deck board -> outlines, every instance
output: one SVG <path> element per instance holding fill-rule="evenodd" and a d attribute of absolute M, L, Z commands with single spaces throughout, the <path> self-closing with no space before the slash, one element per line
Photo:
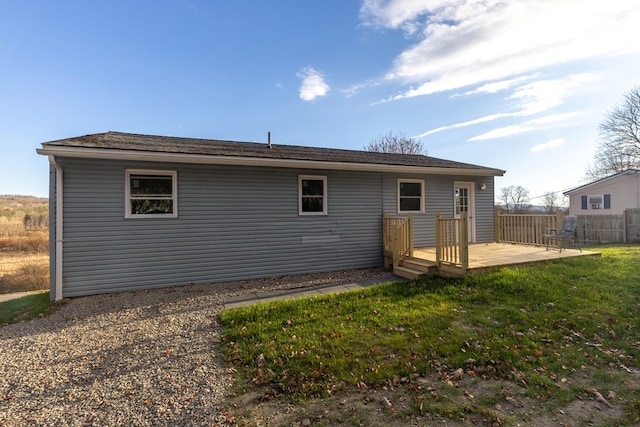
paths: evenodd
<path fill-rule="evenodd" d="M 479 272 L 487 269 L 508 266 L 531 264 L 557 259 L 580 256 L 600 256 L 600 252 L 587 251 L 583 250 L 581 253 L 578 249 L 565 249 L 561 252 L 556 248 L 550 248 L 548 250 L 543 246 L 535 246 L 504 243 L 488 243 L 484 244 L 473 244 L 469 245 L 469 273 Z M 436 252 L 435 247 L 431 248 L 418 248 L 414 249 L 414 257 L 428 260 L 436 262 Z"/>

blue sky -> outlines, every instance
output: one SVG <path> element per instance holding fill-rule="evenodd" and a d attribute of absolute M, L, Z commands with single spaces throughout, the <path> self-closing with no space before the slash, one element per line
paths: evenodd
<path fill-rule="evenodd" d="M 0 4 L 0 194 L 48 195 L 48 160 L 34 152 L 45 141 L 108 131 L 261 142 L 271 130 L 274 143 L 357 149 L 383 134 L 396 131 L 421 140 L 432 156 L 503 169 L 507 173 L 496 181 L 497 189 L 518 184 L 528 189 L 532 197 L 580 185 L 597 143 L 597 125 L 625 93 L 640 83 L 640 1 L 616 0 L 586 2 L 574 0 L 214 0 L 59 1 L 3 0 Z"/>

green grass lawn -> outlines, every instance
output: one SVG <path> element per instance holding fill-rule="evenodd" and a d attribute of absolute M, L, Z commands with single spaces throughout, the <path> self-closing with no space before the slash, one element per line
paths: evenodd
<path fill-rule="evenodd" d="M 40 316 L 44 316 L 55 310 L 61 303 L 55 303 L 50 301 L 50 296 L 48 292 L 44 292 L 26 296 L 0 303 L 0 325 L 8 324 L 31 319 Z"/>
<path fill-rule="evenodd" d="M 343 294 L 253 305 L 223 312 L 225 358 L 238 372 L 239 390 L 259 385 L 266 396 L 276 396 L 299 401 L 362 388 L 379 389 L 401 386 L 410 391 L 412 405 L 408 412 L 419 413 L 427 411 L 453 417 L 472 414 L 491 419 L 495 406 L 509 396 L 505 390 L 461 400 L 465 381 L 518 384 L 522 397 L 535 399 L 551 408 L 559 408 L 577 399 L 591 399 L 596 390 L 614 392 L 624 414 L 610 425 L 631 425 L 640 419 L 640 323 L 640 246 L 595 247 L 603 256 L 565 259 L 532 266 L 499 270 L 461 279 L 430 278 L 417 282 L 388 284 Z M 450 387 L 429 386 L 440 382 Z"/>

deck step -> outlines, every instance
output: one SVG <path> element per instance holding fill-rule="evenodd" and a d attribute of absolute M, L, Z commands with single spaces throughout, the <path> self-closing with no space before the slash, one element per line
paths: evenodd
<path fill-rule="evenodd" d="M 401 265 L 410 268 L 418 270 L 423 270 L 427 273 L 434 271 L 436 267 L 436 262 L 418 258 L 406 258 L 401 261 Z"/>
<path fill-rule="evenodd" d="M 406 258 L 401 261 L 400 266 L 394 268 L 394 274 L 409 279 L 414 280 L 423 276 L 427 276 L 435 274 L 437 270 L 435 262 L 423 259 L 413 258 Z"/>
<path fill-rule="evenodd" d="M 393 273 L 398 276 L 411 280 L 415 280 L 428 273 L 423 271 L 410 268 L 403 266 L 398 266 L 393 269 Z"/>

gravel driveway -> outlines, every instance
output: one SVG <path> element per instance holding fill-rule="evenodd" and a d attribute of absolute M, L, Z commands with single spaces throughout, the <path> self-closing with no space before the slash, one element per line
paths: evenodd
<path fill-rule="evenodd" d="M 316 275 L 292 276 L 253 281 L 200 285 L 74 298 L 50 317 L 0 327 L 0 426 L 49 425 L 134 425 L 138 426 L 225 425 L 226 421 L 220 410 L 232 378 L 223 366 L 220 353 L 221 328 L 218 319 L 223 299 L 249 292 L 258 292 L 321 284 L 351 282 L 379 277 L 383 280 L 389 275 L 380 269 L 366 269 Z"/>

